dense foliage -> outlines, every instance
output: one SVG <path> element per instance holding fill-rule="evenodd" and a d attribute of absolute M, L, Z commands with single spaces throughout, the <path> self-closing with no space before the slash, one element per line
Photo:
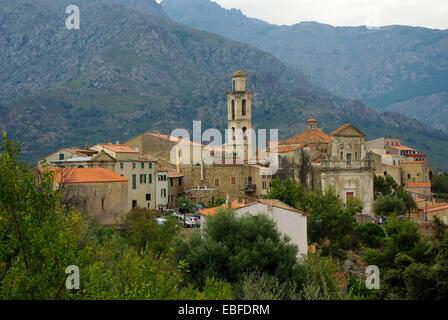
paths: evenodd
<path fill-rule="evenodd" d="M 374 207 L 374 212 L 378 215 L 386 216 L 395 213 L 399 215 L 403 215 L 407 212 L 409 212 L 413 209 L 418 208 L 410 193 L 406 191 L 403 187 L 398 185 L 390 175 L 384 176 L 374 176 L 374 192 L 376 201 Z"/>
<path fill-rule="evenodd" d="M 308 237 L 310 242 L 318 244 L 324 254 L 333 257 L 339 257 L 343 258 L 345 255 L 345 250 L 349 249 L 353 244 L 354 230 L 356 223 L 354 215 L 362 211 L 362 205 L 358 199 L 354 199 L 345 205 L 342 202 L 339 197 L 334 191 L 330 189 L 323 193 L 316 193 L 312 192 L 306 193 L 302 187 L 292 179 L 282 180 L 276 178 L 273 182 L 268 195 L 269 198 L 278 199 L 288 204 L 304 211 L 308 213 Z"/>
<path fill-rule="evenodd" d="M 448 236 L 447 227 L 436 219 L 432 236 L 426 238 L 421 236 L 418 231 L 418 227 L 414 222 L 402 220 L 393 215 L 385 226 L 386 235 L 381 249 L 365 249 L 365 258 L 368 263 L 379 266 L 382 273 L 381 289 L 377 297 L 384 299 L 423 299 L 427 300 L 448 298 Z"/>

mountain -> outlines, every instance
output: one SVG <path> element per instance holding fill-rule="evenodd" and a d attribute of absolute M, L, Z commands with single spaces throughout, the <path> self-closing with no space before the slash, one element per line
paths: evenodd
<path fill-rule="evenodd" d="M 72 0 L 15 0 L 0 0 L 0 109 L 0 128 L 22 142 L 25 160 L 32 162 L 58 147 L 90 144 L 127 139 L 146 130 L 158 130 L 167 133 L 176 128 L 191 128 L 193 120 L 203 120 L 203 129 L 210 127 L 221 129 L 226 128 L 226 94 L 230 86 L 230 76 L 235 69 L 244 69 L 249 75 L 249 87 L 254 93 L 253 114 L 255 126 L 259 128 L 279 128 L 282 139 L 302 130 L 306 119 L 311 116 L 317 117 L 322 128 L 329 131 L 346 122 L 352 122 L 363 130 L 371 138 L 386 134 L 399 136 L 431 155 L 436 167 L 444 168 L 448 152 L 448 139 L 445 135 L 409 118 L 391 112 L 379 113 L 358 102 L 342 99 L 313 84 L 297 70 L 287 66 L 271 55 L 247 44 L 231 41 L 219 36 L 174 23 L 162 13 L 150 12 L 127 0 L 78 0 L 81 17 L 81 30 L 68 30 L 65 26 L 65 8 Z M 157 8 L 157 4 L 151 0 L 151 7 Z"/>
<path fill-rule="evenodd" d="M 222 35 L 230 39 L 250 44 L 270 53 L 288 65 L 308 75 L 314 80 L 335 94 L 351 99 L 358 99 L 379 110 L 395 111 L 418 119 L 433 127 L 442 129 L 448 132 L 448 123 L 446 119 L 448 104 L 446 100 L 436 98 L 448 94 L 448 30 L 435 30 L 424 28 L 401 26 L 390 26 L 378 28 L 356 27 L 335 27 L 314 22 L 305 22 L 290 26 L 278 26 L 244 16 L 240 10 L 233 9 L 228 10 L 209 0 L 163 0 L 161 4 L 165 10 L 174 21 L 202 30 Z M 422 112 L 414 112 L 416 102 Z M 433 103 L 438 99 L 437 108 Z"/>

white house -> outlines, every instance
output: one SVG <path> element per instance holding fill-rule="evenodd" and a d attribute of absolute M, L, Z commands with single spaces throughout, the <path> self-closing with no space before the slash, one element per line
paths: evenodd
<path fill-rule="evenodd" d="M 298 247 L 300 255 L 306 255 L 308 251 L 307 238 L 307 217 L 306 213 L 300 211 L 278 200 L 272 199 L 258 199 L 254 200 L 249 200 L 233 201 L 220 207 L 201 209 L 201 228 L 203 228 L 206 224 L 207 217 L 212 216 L 220 209 L 230 208 L 234 209 L 236 215 L 240 217 L 246 214 L 257 215 L 264 214 L 271 218 L 276 224 L 279 231 L 286 236 Z"/>

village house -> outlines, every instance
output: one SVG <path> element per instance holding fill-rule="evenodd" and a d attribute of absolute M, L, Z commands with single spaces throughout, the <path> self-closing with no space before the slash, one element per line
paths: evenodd
<path fill-rule="evenodd" d="M 81 212 L 87 213 L 99 223 L 103 225 L 111 225 L 120 221 L 128 209 L 128 183 L 127 179 L 107 169 L 101 168 L 55 168 L 50 170 L 54 172 L 55 188 L 61 191 L 62 197 L 62 201 L 66 204 L 77 209 Z"/>
<path fill-rule="evenodd" d="M 206 228 L 207 222 L 207 218 L 216 214 L 221 209 L 233 209 L 238 218 L 247 214 L 256 216 L 262 214 L 266 215 L 275 222 L 279 232 L 286 236 L 298 247 L 299 255 L 307 255 L 308 251 L 307 236 L 307 214 L 287 205 L 279 200 L 269 199 L 243 199 L 226 202 L 227 203 L 220 207 L 208 208 L 200 210 L 201 218 L 201 228 Z"/>
<path fill-rule="evenodd" d="M 139 152 L 124 145 L 118 143 L 116 144 L 99 144 L 88 149 L 64 148 L 44 158 L 39 165 L 41 168 L 44 164 L 50 168 L 102 168 L 107 169 L 127 179 L 128 187 L 127 195 L 128 199 L 125 211 L 129 211 L 133 208 L 139 207 L 150 209 L 156 209 L 161 205 L 166 206 L 165 202 L 157 204 L 155 195 L 157 183 L 156 179 L 157 167 L 154 161 L 140 157 Z M 71 150 L 77 150 L 77 152 L 71 152 Z"/>
<path fill-rule="evenodd" d="M 419 198 L 423 193 L 425 200 L 430 200 L 431 196 L 431 182 L 433 173 L 427 162 L 426 155 L 410 147 L 402 145 L 400 139 L 396 138 L 380 138 L 366 142 L 367 150 L 372 153 L 375 160 L 375 174 L 378 176 L 391 176 L 397 184 L 405 187 L 405 189 L 413 194 L 414 198 Z"/>

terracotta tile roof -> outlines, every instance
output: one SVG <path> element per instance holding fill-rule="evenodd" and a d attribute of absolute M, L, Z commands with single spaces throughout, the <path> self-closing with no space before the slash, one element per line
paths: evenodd
<path fill-rule="evenodd" d="M 185 176 L 181 173 L 175 170 L 169 169 L 168 170 L 168 177 L 171 178 L 178 178 L 183 177 Z"/>
<path fill-rule="evenodd" d="M 298 210 L 276 199 L 261 199 L 251 200 L 246 199 L 241 202 L 235 200 L 231 202 L 230 208 L 235 210 L 250 206 L 254 204 L 259 203 L 269 206 L 271 206 L 286 210 L 291 211 L 302 214 L 302 215 L 306 215 L 305 213 Z M 217 213 L 219 209 L 225 209 L 229 208 L 229 204 L 225 204 L 219 207 L 207 208 L 200 210 L 200 214 L 206 216 L 212 216 Z"/>
<path fill-rule="evenodd" d="M 208 208 L 202 209 L 200 210 L 200 214 L 206 216 L 211 216 L 215 215 L 218 211 L 220 209 L 225 209 L 229 208 L 229 205 L 228 204 L 224 204 L 224 205 L 217 207 Z M 237 200 L 233 200 L 230 204 L 230 208 L 235 210 L 246 206 L 253 203 L 253 201 L 247 202 L 247 200 L 242 201 L 244 202 L 240 202 Z"/>
<path fill-rule="evenodd" d="M 188 140 L 182 139 L 178 137 L 171 136 L 159 133 L 150 133 L 152 132 L 148 133 L 150 135 L 157 138 L 181 144 L 184 145 L 202 146 L 204 145 Z"/>
<path fill-rule="evenodd" d="M 441 203 L 443 204 L 439 204 L 428 207 L 429 208 L 425 211 L 429 213 L 445 210 L 448 209 L 448 203 Z"/>
<path fill-rule="evenodd" d="M 291 146 L 287 145 L 279 145 L 278 148 L 278 153 L 287 153 L 292 152 L 302 147 L 300 146 L 302 145 L 293 146 L 292 144 Z"/>
<path fill-rule="evenodd" d="M 65 148 L 61 149 L 72 153 L 73 153 L 81 155 L 93 155 L 98 153 L 98 151 L 87 149 L 79 148 L 73 147 L 75 148 Z"/>
<path fill-rule="evenodd" d="M 281 201 L 277 199 L 257 199 L 256 202 L 275 207 L 287 210 L 302 214 L 302 215 L 306 215 L 305 213 L 293 207 L 288 205 Z"/>
<path fill-rule="evenodd" d="M 63 169 L 58 168 L 54 169 L 49 170 L 55 173 L 54 178 L 55 182 L 59 183 L 63 182 L 68 184 L 87 183 L 105 183 L 120 182 L 124 182 L 128 181 L 127 179 L 113 172 L 113 171 L 102 168 L 69 168 Z"/>
<path fill-rule="evenodd" d="M 390 148 L 396 149 L 402 151 L 415 151 L 415 149 L 413 149 L 413 148 L 402 145 L 398 145 L 400 146 L 387 146 Z"/>
<path fill-rule="evenodd" d="M 357 131 L 361 134 L 364 135 L 364 133 L 359 130 L 352 125 L 350 124 L 345 124 L 341 126 L 334 131 L 333 131 L 331 135 L 333 136 L 337 135 L 341 133 L 345 130 L 351 127 L 352 128 Z"/>
<path fill-rule="evenodd" d="M 401 161 L 400 164 L 424 164 L 427 162 L 425 161 Z"/>
<path fill-rule="evenodd" d="M 306 146 L 312 144 L 327 144 L 331 142 L 331 137 L 323 132 L 322 130 L 318 129 L 307 129 L 301 133 L 294 136 L 286 140 L 278 142 L 279 146 L 290 146 L 299 145 Z"/>
<path fill-rule="evenodd" d="M 430 181 L 426 182 L 409 182 L 405 185 L 410 188 L 431 188 L 432 185 Z"/>
<path fill-rule="evenodd" d="M 118 153 L 129 153 L 138 154 L 139 152 L 128 146 L 123 144 L 100 144 L 100 146 L 111 151 Z"/>

